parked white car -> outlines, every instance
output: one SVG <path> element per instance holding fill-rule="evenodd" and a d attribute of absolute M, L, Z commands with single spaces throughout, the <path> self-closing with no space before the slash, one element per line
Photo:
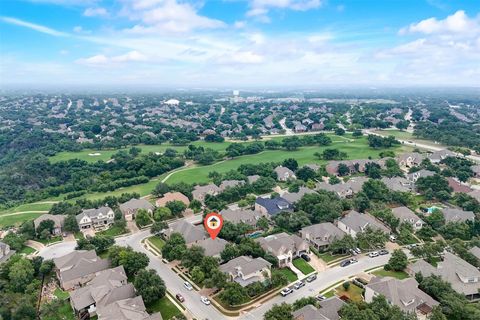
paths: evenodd
<path fill-rule="evenodd" d="M 211 303 L 211 302 L 207 297 L 203 296 L 201 296 L 201 301 L 206 305 L 210 305 Z"/>
<path fill-rule="evenodd" d="M 379 256 L 379 252 L 375 251 L 373 252 L 371 252 L 367 255 L 371 258 L 377 257 Z"/>
<path fill-rule="evenodd" d="M 184 287 L 188 290 L 190 291 L 193 290 L 193 286 L 187 281 L 184 282 Z"/>

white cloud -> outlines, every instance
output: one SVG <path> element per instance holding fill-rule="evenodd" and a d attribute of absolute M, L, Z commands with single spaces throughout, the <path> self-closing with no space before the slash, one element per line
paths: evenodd
<path fill-rule="evenodd" d="M 247 16 L 254 17 L 265 17 L 271 9 L 288 9 L 296 11 L 304 11 L 320 7 L 322 4 L 321 0 L 250 0 L 250 8 L 248 12 L 247 11 Z"/>
<path fill-rule="evenodd" d="M 54 36 L 61 37 L 69 36 L 69 34 L 41 25 L 14 18 L 8 17 L 0 17 L 0 21 L 1 20 L 7 23 L 11 24 L 28 28 L 36 31 Z"/>
<path fill-rule="evenodd" d="M 136 33 L 187 33 L 199 29 L 213 29 L 225 27 L 225 23 L 219 20 L 197 14 L 197 8 L 190 4 L 185 2 L 178 2 L 175 0 L 142 0 L 138 2 L 128 2 L 122 11 L 126 15 L 133 21 L 139 21 L 140 23 L 125 31 Z"/>
<path fill-rule="evenodd" d="M 96 67 L 106 67 L 116 65 L 120 63 L 147 61 L 147 57 L 143 54 L 137 51 L 131 51 L 121 55 L 113 56 L 109 57 L 103 54 L 96 55 L 86 58 L 77 59 L 76 62 L 77 63 L 84 65 Z"/>
<path fill-rule="evenodd" d="M 442 20 L 439 20 L 434 17 L 423 20 L 417 23 L 411 24 L 407 27 L 403 28 L 398 32 L 401 34 L 414 33 L 433 34 L 446 33 L 453 34 L 476 33 L 480 32 L 480 18 L 476 18 L 470 19 L 463 10 L 460 10 Z"/>
<path fill-rule="evenodd" d="M 101 7 L 96 7 L 94 8 L 93 7 L 85 9 L 83 15 L 88 17 L 103 16 L 107 16 L 108 14 L 107 10 L 105 8 Z"/>

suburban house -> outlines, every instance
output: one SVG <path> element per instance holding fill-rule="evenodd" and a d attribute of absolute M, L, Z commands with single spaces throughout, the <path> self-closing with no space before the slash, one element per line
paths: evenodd
<path fill-rule="evenodd" d="M 188 207 L 190 203 L 190 201 L 188 197 L 183 194 L 179 192 L 167 192 L 160 198 L 156 200 L 156 206 L 159 207 L 165 207 L 168 202 L 177 201 L 179 201 L 183 203 Z"/>
<path fill-rule="evenodd" d="M 322 251 L 327 250 L 329 246 L 333 241 L 338 240 L 344 237 L 345 233 L 333 224 L 329 222 L 325 222 L 309 226 L 302 228 L 299 232 L 301 237 L 311 245 L 318 250 Z"/>
<path fill-rule="evenodd" d="M 453 192 L 456 193 L 460 193 L 460 192 L 464 193 L 468 193 L 474 190 L 470 188 L 470 187 L 458 181 L 454 178 L 452 177 L 448 177 L 447 179 L 449 187 L 452 188 Z"/>
<path fill-rule="evenodd" d="M 257 181 L 260 177 L 259 175 L 249 175 L 251 176 L 247 176 L 248 183 L 252 184 L 253 183 Z"/>
<path fill-rule="evenodd" d="M 445 209 L 441 209 L 441 211 L 444 217 L 446 223 L 451 222 L 465 222 L 469 220 L 474 222 L 475 216 L 474 212 L 470 211 L 464 211 L 463 209 L 457 208 L 443 208 Z"/>
<path fill-rule="evenodd" d="M 8 260 L 15 252 L 15 250 L 11 250 L 9 245 L 5 243 L 0 241 L 0 263 L 2 263 Z"/>
<path fill-rule="evenodd" d="M 219 266 L 220 271 L 227 274 L 230 280 L 239 283 L 243 287 L 255 282 L 262 282 L 266 279 L 270 278 L 271 274 L 271 265 L 272 264 L 260 257 L 254 259 L 250 257 L 244 256 L 240 256 L 231 260 L 226 263 Z"/>
<path fill-rule="evenodd" d="M 419 230 L 423 227 L 424 221 L 419 218 L 414 212 L 407 207 L 403 206 L 391 209 L 394 216 L 400 220 L 400 223 L 404 222 L 408 223 L 412 225 L 415 231 Z"/>
<path fill-rule="evenodd" d="M 65 290 L 69 290 L 80 287 L 92 280 L 97 272 L 108 269 L 109 267 L 109 261 L 106 259 L 102 259 L 97 256 L 94 250 L 87 251 L 83 250 L 75 251 L 61 257 L 53 259 L 54 265 L 55 263 L 56 274 L 61 286 Z"/>
<path fill-rule="evenodd" d="M 222 252 L 225 248 L 225 247 L 228 243 L 229 242 L 225 240 L 218 237 L 214 239 L 213 239 L 209 237 L 208 238 L 196 241 L 197 242 L 192 243 L 192 245 L 198 246 L 203 248 L 205 256 L 210 256 L 220 258 L 221 251 Z"/>
<path fill-rule="evenodd" d="M 332 175 L 338 175 L 338 169 L 341 164 L 345 165 L 349 170 L 348 174 L 361 173 L 365 172 L 367 164 L 372 163 L 379 164 L 382 169 L 385 165 L 385 161 L 381 159 L 380 160 L 362 159 L 358 159 L 356 160 L 345 160 L 337 161 L 339 160 L 329 161 L 325 168 L 327 172 Z"/>
<path fill-rule="evenodd" d="M 318 193 L 308 188 L 302 187 L 300 187 L 298 192 L 293 193 L 287 192 L 286 191 L 283 195 L 282 193 L 282 198 L 283 198 L 289 202 L 289 203 L 294 204 L 303 198 L 304 195 L 309 194 L 311 194 Z"/>
<path fill-rule="evenodd" d="M 480 202 L 480 190 L 475 190 L 473 191 L 472 191 L 468 193 L 467 194 L 472 197 L 476 199 L 476 200 Z"/>
<path fill-rule="evenodd" d="M 369 179 L 366 177 L 355 177 L 350 179 L 344 183 L 340 183 L 332 185 L 325 182 L 321 182 L 317 183 L 315 189 L 318 190 L 324 190 L 328 191 L 333 192 L 342 198 L 347 198 L 351 197 L 362 190 L 363 184 Z"/>
<path fill-rule="evenodd" d="M 119 300 L 135 297 L 135 290 L 132 284 L 127 282 L 127 277 L 122 265 L 116 268 L 99 271 L 92 280 L 85 286 L 77 289 L 70 293 L 70 301 L 72 308 L 77 316 L 82 319 L 88 314 L 89 318 L 95 316 L 97 308 L 104 306 Z"/>
<path fill-rule="evenodd" d="M 114 215 L 115 217 L 114 211 L 110 208 L 105 206 L 97 209 L 89 209 L 83 210 L 80 214 L 76 215 L 77 222 L 80 229 L 92 229 L 90 228 L 99 229 L 105 229 L 109 227 L 114 223 Z"/>
<path fill-rule="evenodd" d="M 265 215 L 269 215 L 273 216 L 283 211 L 293 211 L 293 207 L 291 203 L 281 197 L 277 197 L 272 199 L 268 198 L 257 197 L 255 204 L 255 211 L 258 211 Z"/>
<path fill-rule="evenodd" d="M 337 225 L 338 228 L 347 234 L 348 234 L 354 238 L 356 237 L 357 233 L 366 231 L 365 230 L 369 227 L 373 229 L 378 229 L 385 233 L 390 233 L 390 229 L 377 220 L 372 216 L 368 214 L 362 214 L 353 210 L 351 210 L 345 215 L 340 219 L 338 220 Z"/>
<path fill-rule="evenodd" d="M 222 181 L 219 187 L 220 191 L 221 192 L 225 191 L 227 188 L 231 188 L 245 184 L 245 181 L 243 180 L 225 180 L 223 181 Z"/>
<path fill-rule="evenodd" d="M 122 213 L 127 221 L 131 221 L 135 219 L 135 216 L 140 209 L 146 210 L 148 213 L 152 214 L 155 208 L 151 203 L 144 199 L 132 199 L 122 204 L 120 204 L 119 208 Z"/>
<path fill-rule="evenodd" d="M 390 191 L 406 192 L 410 192 L 413 190 L 414 184 L 412 183 L 408 180 L 402 177 L 391 177 L 393 178 L 386 177 L 382 177 L 381 180 L 386 186 Z"/>
<path fill-rule="evenodd" d="M 418 179 L 422 177 L 426 177 L 435 175 L 435 172 L 429 170 L 423 169 L 420 170 L 412 173 L 407 174 L 406 176 L 407 180 L 411 182 L 411 183 L 415 183 Z"/>
<path fill-rule="evenodd" d="M 170 224 L 168 228 L 162 231 L 162 235 L 167 239 L 171 238 L 170 237 L 172 233 L 177 233 L 181 234 L 184 238 L 187 245 L 202 240 L 206 239 L 205 230 L 203 226 L 197 226 L 187 221 L 183 220 L 179 220 Z"/>
<path fill-rule="evenodd" d="M 455 153 L 447 149 L 441 149 L 443 150 L 436 151 L 427 156 L 429 160 L 430 158 L 431 163 L 437 164 L 441 162 L 443 160 L 448 157 L 456 157 Z"/>
<path fill-rule="evenodd" d="M 425 277 L 432 275 L 440 276 L 444 281 L 449 282 L 454 290 L 458 293 L 465 295 L 468 300 L 476 300 L 480 299 L 480 293 L 478 289 L 480 288 L 480 271 L 475 267 L 459 257 L 449 252 L 444 252 L 443 261 L 439 261 L 436 268 L 424 260 L 422 259 L 414 263 L 409 265 L 407 269 L 409 274 L 413 276 L 417 273 L 421 273 Z"/>
<path fill-rule="evenodd" d="M 411 153 L 405 153 L 398 156 L 396 160 L 400 167 L 407 168 L 409 168 L 420 165 L 424 158 L 424 156 L 419 153 L 413 152 Z"/>
<path fill-rule="evenodd" d="M 60 215 L 44 214 L 33 220 L 34 221 L 34 225 L 36 231 L 42 221 L 50 220 L 54 222 L 54 228 L 52 232 L 53 235 L 61 235 L 63 230 L 64 225 L 64 221 L 66 217 L 65 215 Z"/>
<path fill-rule="evenodd" d="M 480 247 L 476 246 L 469 249 L 469 252 L 473 255 L 480 261 Z"/>
<path fill-rule="evenodd" d="M 272 254 L 278 259 L 279 263 L 279 267 L 286 267 L 290 265 L 294 259 L 298 257 L 303 253 L 309 253 L 309 247 L 308 243 L 297 235 L 290 235 L 284 232 L 281 233 L 270 235 L 266 237 L 261 237 L 256 240 L 266 252 Z"/>
<path fill-rule="evenodd" d="M 143 300 L 141 296 L 131 298 L 117 301 L 105 306 L 99 307 L 97 311 L 98 320 L 163 320 L 160 312 L 150 315 L 147 312 Z"/>
<path fill-rule="evenodd" d="M 321 166 L 317 164 L 307 164 L 303 166 L 311 169 L 316 172 L 319 170 L 320 170 Z"/>
<path fill-rule="evenodd" d="M 221 191 L 219 187 L 212 183 L 204 186 L 198 186 L 197 184 L 192 192 L 193 199 L 197 200 L 203 203 L 207 194 L 214 196 L 219 194 Z"/>
<path fill-rule="evenodd" d="M 255 227 L 259 219 L 267 214 L 260 211 L 247 209 L 231 210 L 233 209 L 225 209 L 219 212 L 225 221 L 228 221 L 235 224 L 244 223 L 253 226 L 251 227 Z"/>
<path fill-rule="evenodd" d="M 472 172 L 473 171 L 475 179 L 476 178 L 480 178 L 480 165 L 475 165 L 471 167 Z"/>
<path fill-rule="evenodd" d="M 277 180 L 280 181 L 286 181 L 292 179 L 296 179 L 296 176 L 293 171 L 286 167 L 281 166 L 277 166 L 274 170 L 277 176 Z"/>
<path fill-rule="evenodd" d="M 319 308 L 309 304 L 293 312 L 293 320 L 340 320 L 339 310 L 345 305 L 345 302 L 335 296 L 329 298 L 322 301 L 318 302 Z"/>
<path fill-rule="evenodd" d="M 418 282 L 413 278 L 408 278 L 401 280 L 391 277 L 374 277 L 365 288 L 365 301 L 370 304 L 375 296 L 383 295 L 391 305 L 398 306 L 403 312 L 414 313 L 421 319 L 425 319 L 427 315 L 429 315 L 435 306 L 439 305 L 439 303 L 427 294 L 418 288 Z"/>

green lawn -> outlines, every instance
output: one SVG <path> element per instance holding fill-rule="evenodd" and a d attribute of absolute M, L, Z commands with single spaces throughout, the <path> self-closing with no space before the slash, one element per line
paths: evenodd
<path fill-rule="evenodd" d="M 277 270 L 285 275 L 288 279 L 289 283 L 296 281 L 298 278 L 296 274 L 291 270 L 288 268 L 280 268 L 282 269 L 277 269 Z"/>
<path fill-rule="evenodd" d="M 62 241 L 63 238 L 60 236 L 56 236 L 48 239 L 37 239 L 35 240 L 45 245 L 47 245 L 51 243 Z"/>
<path fill-rule="evenodd" d="M 148 239 L 153 246 L 160 252 L 161 252 L 161 250 L 165 244 L 165 241 L 159 237 L 157 236 L 152 236 L 148 238 Z"/>
<path fill-rule="evenodd" d="M 315 271 L 314 269 L 308 262 L 301 258 L 298 258 L 293 260 L 293 265 L 298 269 L 305 275 L 309 274 Z"/>
<path fill-rule="evenodd" d="M 41 215 L 42 213 L 27 212 L 25 213 L 18 214 L 12 215 L 0 215 L 0 229 L 1 227 L 14 226 L 18 226 L 22 224 L 23 222 L 34 219 Z"/>
<path fill-rule="evenodd" d="M 37 251 L 34 248 L 27 246 L 24 245 L 20 251 L 18 253 L 24 254 L 27 255 L 31 254 Z"/>
<path fill-rule="evenodd" d="M 54 294 L 58 299 L 63 300 L 67 300 L 65 299 L 69 298 L 69 293 L 66 291 L 60 290 L 62 289 L 57 288 L 56 290 L 55 288 Z"/>
<path fill-rule="evenodd" d="M 407 273 L 402 271 L 398 272 L 394 271 L 388 271 L 381 269 L 383 270 L 379 270 L 372 273 L 375 275 L 385 277 L 390 276 L 401 280 L 409 277 Z"/>
<path fill-rule="evenodd" d="M 156 302 L 147 306 L 147 311 L 150 313 L 160 312 L 162 316 L 163 319 L 166 320 L 170 319 L 181 314 L 181 312 L 167 297 L 163 297 Z"/>
<path fill-rule="evenodd" d="M 114 226 L 113 226 L 109 228 L 109 229 L 98 232 L 97 234 L 102 235 L 112 236 L 113 237 L 124 234 L 125 233 L 129 231 L 126 229 Z"/>
<path fill-rule="evenodd" d="M 64 301 L 59 309 L 58 307 L 57 314 L 53 317 L 42 317 L 42 320 L 75 320 L 76 318 L 69 302 L 65 301 L 65 303 Z"/>
<path fill-rule="evenodd" d="M 0 211 L 0 215 L 11 213 L 20 212 L 26 212 L 45 211 L 49 211 L 52 205 L 51 203 L 46 203 L 40 202 L 42 203 L 29 203 L 20 205 L 16 207 L 3 210 Z"/>
<path fill-rule="evenodd" d="M 321 253 L 317 256 L 325 262 L 328 263 L 334 260 L 348 256 L 349 255 L 343 255 L 339 254 L 337 255 L 333 255 L 329 252 L 324 252 L 326 253 Z"/>
<path fill-rule="evenodd" d="M 347 296 L 351 301 L 356 302 L 358 303 L 363 301 L 363 297 L 362 295 L 363 289 L 351 283 L 350 282 L 350 286 L 347 292 L 345 290 L 342 283 L 336 290 L 336 294 L 340 297 L 343 296 Z"/>

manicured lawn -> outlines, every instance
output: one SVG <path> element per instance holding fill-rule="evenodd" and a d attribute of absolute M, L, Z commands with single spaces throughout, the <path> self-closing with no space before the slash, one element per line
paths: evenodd
<path fill-rule="evenodd" d="M 334 290 L 331 290 L 327 292 L 323 295 L 327 298 L 329 298 L 334 296 L 335 295 Z"/>
<path fill-rule="evenodd" d="M 356 302 L 361 302 L 363 301 L 363 297 L 362 295 L 363 289 L 351 283 L 349 288 L 346 292 L 342 284 L 337 288 L 336 292 L 337 296 L 341 297 L 342 296 L 347 296 L 351 301 Z"/>
<path fill-rule="evenodd" d="M 280 269 L 276 269 L 285 275 L 288 279 L 289 283 L 296 281 L 298 278 L 296 274 L 291 270 L 288 268 L 284 268 Z"/>
<path fill-rule="evenodd" d="M 0 227 L 13 226 L 18 226 L 22 224 L 23 222 L 34 219 L 41 215 L 43 213 L 27 212 L 25 213 L 18 214 L 12 215 L 0 215 Z"/>
<path fill-rule="evenodd" d="M 162 316 L 163 319 L 166 320 L 170 319 L 181 314 L 181 312 L 167 297 L 163 297 L 156 302 L 152 304 L 147 306 L 147 311 L 150 313 L 160 312 Z"/>
<path fill-rule="evenodd" d="M 306 275 L 311 273 L 315 271 L 314 269 L 308 262 L 301 258 L 298 258 L 293 260 L 293 265 L 298 269 L 304 274 Z"/>
<path fill-rule="evenodd" d="M 114 237 L 125 233 L 128 232 L 126 229 L 121 228 L 113 226 L 108 229 L 103 231 L 98 232 L 97 234 L 104 235 L 106 235 Z"/>
<path fill-rule="evenodd" d="M 165 241 L 159 237 L 157 236 L 152 236 L 148 238 L 148 239 L 153 246 L 161 252 L 161 250 L 165 244 Z"/>
<path fill-rule="evenodd" d="M 318 255 L 320 259 L 321 259 L 325 262 L 328 263 L 334 260 L 348 256 L 346 255 L 333 255 L 329 252 L 324 252 L 326 253 L 321 253 Z"/>
<path fill-rule="evenodd" d="M 17 252 L 19 253 L 28 255 L 34 253 L 36 250 L 34 248 L 27 246 L 24 245 L 20 251 L 21 252 Z"/>
<path fill-rule="evenodd" d="M 387 276 L 393 277 L 401 280 L 409 277 L 407 273 L 402 271 L 398 272 L 394 271 L 388 271 L 381 269 L 383 270 L 380 270 L 373 272 L 374 275 L 386 277 Z"/>
<path fill-rule="evenodd" d="M 0 211 L 0 215 L 8 213 L 21 212 L 26 212 L 45 211 L 49 211 L 52 205 L 51 203 L 26 203 L 28 204 L 23 204 L 16 207 L 3 210 Z"/>
<path fill-rule="evenodd" d="M 56 236 L 48 239 L 37 239 L 35 240 L 45 245 L 47 245 L 51 243 L 62 241 L 63 238 L 60 236 Z"/>
<path fill-rule="evenodd" d="M 69 302 L 65 301 L 64 301 L 61 306 L 62 307 L 58 308 L 57 313 L 54 317 L 42 317 L 42 320 L 72 320 L 76 319 L 75 315 Z"/>
<path fill-rule="evenodd" d="M 54 294 L 58 299 L 63 300 L 67 299 L 69 297 L 69 293 L 58 288 L 56 290 L 55 288 Z"/>

